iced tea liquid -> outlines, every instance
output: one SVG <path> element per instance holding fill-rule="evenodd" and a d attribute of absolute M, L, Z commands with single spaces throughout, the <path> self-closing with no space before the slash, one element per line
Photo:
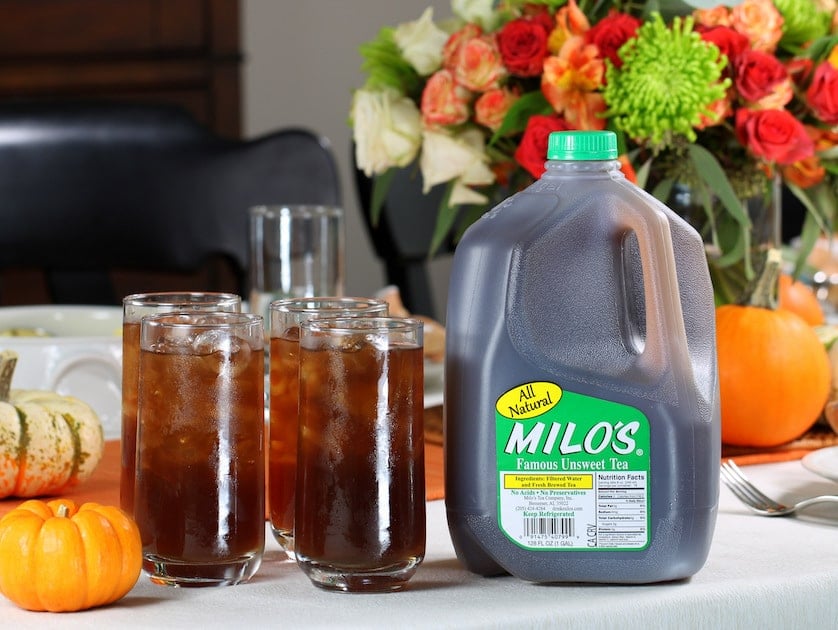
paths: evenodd
<path fill-rule="evenodd" d="M 128 295 L 123 300 L 123 316 L 121 434 L 120 507 L 129 514 L 133 514 L 133 500 L 135 480 L 135 472 L 139 360 L 140 342 L 140 324 L 142 316 L 182 310 L 187 311 L 221 311 L 236 312 L 240 310 L 241 298 L 236 294 L 215 292 L 158 292 Z"/>
<path fill-rule="evenodd" d="M 300 347 L 300 426 L 296 497 L 295 542 L 298 563 L 318 585 L 349 590 L 395 590 L 405 583 L 425 554 L 425 500 L 423 410 L 423 355 L 421 347 L 401 346 L 377 349 L 374 345 L 356 340 L 343 350 L 332 347 Z M 323 584 L 323 575 L 332 572 L 348 584 Z"/>
<path fill-rule="evenodd" d="M 175 348 L 140 352 L 140 417 L 134 513 L 143 540 L 144 567 L 154 580 L 163 583 L 233 583 L 249 578 L 258 568 L 264 544 L 264 350 L 250 348 L 244 340 L 234 340 L 237 350 L 194 355 Z M 161 576 L 160 566 L 168 566 Z"/>
<path fill-rule="evenodd" d="M 270 439 L 268 488 L 270 520 L 273 533 L 285 549 L 293 550 L 294 504 L 298 430 L 297 421 L 299 393 L 299 330 L 293 327 L 282 337 L 272 337 L 270 343 Z"/>
<path fill-rule="evenodd" d="M 123 365 L 122 378 L 122 393 L 121 414 L 122 418 L 121 433 L 120 503 L 120 507 L 129 514 L 133 514 L 135 474 L 135 466 L 136 448 L 139 357 L 140 322 L 123 322 L 122 361 Z"/>
<path fill-rule="evenodd" d="M 311 298 L 291 298 L 271 303 L 269 436 L 268 505 L 272 533 L 288 555 L 293 557 L 294 541 L 295 480 L 297 459 L 299 382 L 299 326 L 303 321 L 325 317 L 350 317 L 370 315 L 387 315 L 387 303 L 378 299 L 347 297 L 315 297 Z"/>

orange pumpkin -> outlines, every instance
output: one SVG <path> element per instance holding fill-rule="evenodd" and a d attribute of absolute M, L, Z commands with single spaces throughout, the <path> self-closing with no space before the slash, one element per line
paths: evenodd
<path fill-rule="evenodd" d="M 779 281 L 779 297 L 778 304 L 779 308 L 791 311 L 799 315 L 809 324 L 813 326 L 822 325 L 825 321 L 824 312 L 813 289 L 799 281 L 794 280 L 789 274 L 780 274 Z"/>
<path fill-rule="evenodd" d="M 831 368 L 827 353 L 816 333 L 801 317 L 787 310 L 774 309 L 780 254 L 773 250 L 766 265 L 765 270 L 747 304 L 719 306 L 716 311 L 716 326 L 723 442 L 731 445 L 764 447 L 782 444 L 801 436 L 817 421 L 829 396 L 831 383 Z"/>
<path fill-rule="evenodd" d="M 65 612 L 82 610 L 111 603 L 123 597 L 136 583 L 141 569 L 142 559 L 140 534 L 135 523 L 119 508 L 87 502 L 77 509 L 72 501 L 60 499 L 47 502 L 32 500 L 26 501 L 0 519 L 0 592 L 22 608 L 35 611 Z"/>

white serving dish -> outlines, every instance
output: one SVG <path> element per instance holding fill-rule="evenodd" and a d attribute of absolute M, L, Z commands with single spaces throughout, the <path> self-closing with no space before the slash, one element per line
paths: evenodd
<path fill-rule="evenodd" d="M 809 453 L 801 459 L 803 466 L 812 472 L 832 481 L 838 482 L 838 446 L 832 446 L 816 450 Z"/>
<path fill-rule="evenodd" d="M 14 350 L 19 356 L 12 384 L 13 389 L 37 389 L 54 391 L 66 395 L 72 395 L 91 405 L 100 417 L 106 439 L 117 439 L 120 435 L 121 416 L 122 310 L 118 307 L 39 305 L 41 306 L 0 307 L 0 350 Z M 42 329 L 51 335 L 37 337 L 7 336 L 2 333 L 11 329 Z"/>

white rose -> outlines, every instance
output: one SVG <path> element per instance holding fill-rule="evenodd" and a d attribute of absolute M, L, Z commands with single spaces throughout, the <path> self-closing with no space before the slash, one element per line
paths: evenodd
<path fill-rule="evenodd" d="M 429 6 L 418 20 L 400 25 L 394 30 L 394 39 L 404 58 L 413 66 L 420 76 L 428 76 L 441 67 L 443 48 L 448 38 L 448 34 L 436 26 L 433 21 L 433 8 Z"/>
<path fill-rule="evenodd" d="M 355 144 L 357 165 L 368 177 L 382 173 L 392 167 L 404 167 L 414 160 L 421 144 L 421 114 L 413 101 L 393 90 L 373 91 L 360 89 L 355 92 L 350 115 L 353 126 L 353 137 Z"/>
<path fill-rule="evenodd" d="M 497 17 L 493 9 L 494 0 L 452 0 L 452 12 L 466 22 L 473 22 L 479 24 L 485 29 L 490 30 Z"/>
<path fill-rule="evenodd" d="M 478 204 L 487 202 L 486 197 L 468 187 L 472 185 L 488 185 L 495 181 L 494 174 L 487 165 L 488 159 L 485 153 L 483 135 L 479 130 L 469 129 L 455 136 L 436 131 L 426 130 L 423 139 L 420 166 L 423 177 L 423 190 L 426 194 L 435 185 L 453 180 L 456 180 L 449 202 L 454 205 L 461 204 Z"/>

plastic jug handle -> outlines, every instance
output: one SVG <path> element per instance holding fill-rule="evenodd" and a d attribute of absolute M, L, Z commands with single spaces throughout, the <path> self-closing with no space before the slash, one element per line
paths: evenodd
<path fill-rule="evenodd" d="M 677 383 L 679 392 L 695 391 L 689 384 L 696 382 L 688 346 L 688 337 L 682 308 L 678 274 L 669 219 L 662 211 L 642 212 L 632 208 L 625 208 L 622 214 L 624 228 L 636 234 L 643 277 L 643 286 L 646 320 L 646 340 L 640 359 L 658 366 L 669 365 L 668 372 L 684 382 Z"/>

